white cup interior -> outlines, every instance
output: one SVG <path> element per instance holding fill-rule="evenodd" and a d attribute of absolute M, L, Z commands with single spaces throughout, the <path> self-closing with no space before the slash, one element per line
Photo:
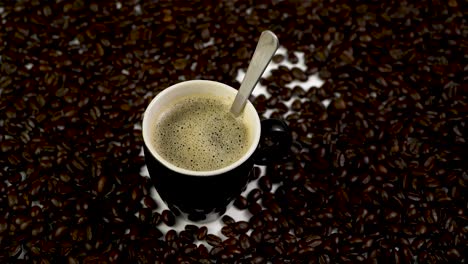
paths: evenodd
<path fill-rule="evenodd" d="M 176 172 L 188 175 L 197 176 L 209 176 L 221 174 L 231 170 L 242 164 L 253 154 L 259 142 L 261 129 L 259 116 L 251 102 L 247 102 L 243 114 L 244 120 L 248 126 L 248 132 L 249 148 L 243 156 L 235 162 L 225 167 L 216 170 L 206 171 L 197 171 L 185 169 L 174 165 L 165 159 L 156 151 L 152 138 L 155 135 L 154 130 L 160 117 L 164 110 L 174 104 L 178 99 L 192 95 L 209 95 L 226 98 L 229 102 L 233 102 L 237 92 L 237 90 L 225 84 L 213 81 L 205 80 L 192 80 L 179 83 L 169 87 L 161 92 L 151 101 L 144 114 L 142 128 L 144 142 L 151 154 L 161 163 L 168 168 Z"/>

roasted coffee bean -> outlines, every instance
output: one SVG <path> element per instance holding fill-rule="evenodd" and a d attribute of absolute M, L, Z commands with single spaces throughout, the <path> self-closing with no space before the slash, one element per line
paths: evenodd
<path fill-rule="evenodd" d="M 261 197 L 262 193 L 263 192 L 259 191 L 261 190 L 256 188 L 256 189 L 251 190 L 248 195 L 247 197 L 247 201 L 250 203 L 253 203 L 257 201 Z"/>
<path fill-rule="evenodd" d="M 280 206 L 275 202 L 271 202 L 266 205 L 266 206 L 268 210 L 274 214 L 279 214 L 277 215 L 281 214 L 281 210 L 282 211 Z"/>
<path fill-rule="evenodd" d="M 203 226 L 199 228 L 196 235 L 198 240 L 204 240 L 206 237 L 208 230 L 206 226 Z"/>
<path fill-rule="evenodd" d="M 250 262 L 252 264 L 261 264 L 266 262 L 266 261 L 265 257 L 261 256 L 253 256 Z"/>
<path fill-rule="evenodd" d="M 218 236 L 212 234 L 208 234 L 206 237 L 206 242 L 212 246 L 215 247 L 221 245 L 222 241 Z"/>
<path fill-rule="evenodd" d="M 248 207 L 249 212 L 253 215 L 255 215 L 261 212 L 262 208 L 258 203 L 254 202 L 255 203 L 251 203 Z"/>
<path fill-rule="evenodd" d="M 255 228 L 260 227 L 264 225 L 263 221 L 264 221 L 261 216 L 260 214 L 256 214 L 258 215 L 254 215 L 249 219 L 249 223 L 252 228 Z"/>
<path fill-rule="evenodd" d="M 196 252 L 197 246 L 195 244 L 191 244 L 185 247 L 183 252 L 184 252 L 185 255 L 191 255 L 195 250 Z"/>
<path fill-rule="evenodd" d="M 258 184 L 260 188 L 261 189 L 266 192 L 270 191 L 272 187 L 272 184 L 270 178 L 266 176 L 260 177 Z"/>
<path fill-rule="evenodd" d="M 298 58 L 294 52 L 289 51 L 287 54 L 288 60 L 293 64 L 294 64 L 298 63 L 299 59 Z"/>
<path fill-rule="evenodd" d="M 280 94 L 282 90 L 276 85 L 275 84 L 272 84 L 268 85 L 266 89 L 269 94 L 274 95 L 278 95 Z"/>
<path fill-rule="evenodd" d="M 271 113 L 270 118 L 277 119 L 281 120 L 283 118 L 283 114 L 285 113 L 279 111 L 275 111 Z"/>
<path fill-rule="evenodd" d="M 301 98 L 305 97 L 306 93 L 303 88 L 299 86 L 295 86 L 294 88 L 293 86 L 292 92 L 292 96 L 298 97 Z"/>
<path fill-rule="evenodd" d="M 251 228 L 248 222 L 244 221 L 240 221 L 233 224 L 233 228 L 235 232 L 240 233 L 244 233 Z"/>
<path fill-rule="evenodd" d="M 265 222 L 271 222 L 275 221 L 275 219 L 273 215 L 268 211 L 267 210 L 263 210 L 259 215 L 261 219 Z"/>
<path fill-rule="evenodd" d="M 277 105 L 279 101 L 277 97 L 273 96 L 272 96 L 267 100 L 266 105 L 269 108 L 273 108 Z"/>
<path fill-rule="evenodd" d="M 221 233 L 227 237 L 235 237 L 235 234 L 233 228 L 232 229 L 231 225 L 226 225 L 228 226 L 223 226 L 221 230 Z"/>
<path fill-rule="evenodd" d="M 194 235 L 196 234 L 199 228 L 198 226 L 190 224 L 188 224 L 185 226 L 185 230 Z"/>
<path fill-rule="evenodd" d="M 267 232 L 272 233 L 278 233 L 279 230 L 277 224 L 274 222 L 266 222 L 265 229 L 266 227 Z"/>
<path fill-rule="evenodd" d="M 277 237 L 276 234 L 267 232 L 266 232 L 264 233 L 263 234 L 262 240 L 269 244 L 273 245 L 278 241 L 279 241 L 278 235 Z"/>
<path fill-rule="evenodd" d="M 451 249 L 447 251 L 447 256 L 451 259 L 458 259 L 462 256 L 461 255 L 458 249 L 454 248 Z"/>
<path fill-rule="evenodd" d="M 0 219 L 0 234 L 8 230 L 9 226 L 9 223 L 4 219 Z"/>
<path fill-rule="evenodd" d="M 236 199 L 234 203 L 234 206 L 241 210 L 247 208 L 248 204 L 248 203 L 247 199 L 240 195 L 236 198 Z"/>
<path fill-rule="evenodd" d="M 276 221 L 277 221 L 277 225 L 279 229 L 285 231 L 290 229 L 290 225 L 288 221 L 285 216 L 280 215 Z"/>
<path fill-rule="evenodd" d="M 308 77 L 305 72 L 300 69 L 301 68 L 293 67 L 291 70 L 291 72 L 294 78 L 298 80 L 303 82 L 307 81 Z"/>
<path fill-rule="evenodd" d="M 302 105 L 300 100 L 296 99 L 292 102 L 291 109 L 295 111 L 300 111 L 302 109 Z"/>
<path fill-rule="evenodd" d="M 229 225 L 235 223 L 235 220 L 231 217 L 228 215 L 224 215 L 221 220 L 222 220 L 224 224 Z"/>
<path fill-rule="evenodd" d="M 231 237 L 227 239 L 222 242 L 224 247 L 228 246 L 232 246 L 237 244 L 237 239 L 233 237 Z"/>
<path fill-rule="evenodd" d="M 293 76 L 291 75 L 289 70 L 287 69 L 286 69 L 282 71 L 279 76 L 281 83 L 285 83 L 283 84 L 289 83 L 293 81 Z"/>
<path fill-rule="evenodd" d="M 236 245 L 229 245 L 225 247 L 225 253 L 229 255 L 232 259 L 234 256 L 242 254 L 243 250 Z"/>
<path fill-rule="evenodd" d="M 288 108 L 285 104 L 280 102 L 276 105 L 277 111 L 281 116 L 278 116 L 279 119 L 281 119 L 281 118 L 284 114 L 288 112 L 289 109 Z"/>
<path fill-rule="evenodd" d="M 273 56 L 272 60 L 273 62 L 278 64 L 284 61 L 284 55 L 280 54 L 277 54 Z"/>
<path fill-rule="evenodd" d="M 220 246 L 214 246 L 210 251 L 210 253 L 209 253 L 212 257 L 216 257 L 216 256 L 220 255 L 220 254 L 224 249 Z"/>
<path fill-rule="evenodd" d="M 143 199 L 143 204 L 144 202 L 145 206 L 152 210 L 154 210 L 158 208 L 158 205 L 157 204 L 152 197 L 148 196 L 145 196 Z"/>
<path fill-rule="evenodd" d="M 168 210 L 164 210 L 161 214 L 161 218 L 164 223 L 169 226 L 173 226 L 175 223 L 175 218 L 172 212 Z"/>
<path fill-rule="evenodd" d="M 219 259 L 221 259 L 223 261 L 230 260 L 234 258 L 234 256 L 235 255 L 231 254 L 231 252 L 223 251 L 220 255 Z"/>
<path fill-rule="evenodd" d="M 209 256 L 209 254 L 208 250 L 204 244 L 199 244 L 197 248 L 197 251 L 200 257 L 204 258 L 208 258 Z"/>
<path fill-rule="evenodd" d="M 155 225 L 159 225 L 157 224 L 161 223 L 162 219 L 161 214 L 157 213 L 159 212 L 154 212 L 152 218 L 152 224 Z"/>
<path fill-rule="evenodd" d="M 194 236 L 192 232 L 185 230 L 181 230 L 183 231 L 179 232 L 179 241 L 183 243 L 184 244 L 188 244 L 193 243 L 194 239 Z"/>
<path fill-rule="evenodd" d="M 262 229 L 255 228 L 257 229 L 254 229 L 250 235 L 250 239 L 251 238 L 253 242 L 257 243 L 257 244 L 261 242 L 263 238 L 263 234 L 261 230 Z"/>
<path fill-rule="evenodd" d="M 138 213 L 139 215 L 139 219 L 142 223 L 146 223 L 150 222 L 152 218 L 152 214 L 150 209 L 148 208 L 141 208 Z"/>
<path fill-rule="evenodd" d="M 250 178 L 253 180 L 254 180 L 258 179 L 261 175 L 261 169 L 259 167 L 255 166 L 251 172 L 252 177 Z"/>

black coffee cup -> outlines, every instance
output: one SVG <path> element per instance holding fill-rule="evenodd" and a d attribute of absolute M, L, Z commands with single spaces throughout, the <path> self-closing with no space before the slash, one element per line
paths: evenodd
<path fill-rule="evenodd" d="M 157 191 L 163 200 L 174 214 L 195 222 L 211 222 L 224 214 L 228 205 L 242 192 L 249 180 L 249 175 L 253 170 L 254 164 L 263 165 L 277 160 L 285 156 L 291 143 L 291 137 L 287 125 L 282 121 L 274 119 L 268 119 L 261 121 L 253 105 L 248 101 L 244 110 L 244 119 L 249 127 L 248 131 L 250 144 L 245 154 L 237 161 L 220 169 L 209 171 L 194 171 L 185 169 L 172 164 L 161 156 L 153 145 L 153 137 L 156 136 L 152 129 L 156 124 L 161 112 L 182 97 L 200 95 L 223 96 L 233 101 L 237 90 L 223 83 L 205 80 L 193 80 L 179 83 L 165 89 L 154 98 L 145 111 L 143 121 L 144 154 L 150 176 Z"/>

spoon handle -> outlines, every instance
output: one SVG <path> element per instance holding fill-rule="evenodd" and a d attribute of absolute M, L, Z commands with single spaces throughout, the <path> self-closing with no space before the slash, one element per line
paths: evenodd
<path fill-rule="evenodd" d="M 262 32 L 244 78 L 234 101 L 232 105 L 230 110 L 232 114 L 237 117 L 242 112 L 249 97 L 259 80 L 273 56 L 278 48 L 279 44 L 278 39 L 274 33 L 268 30 Z"/>

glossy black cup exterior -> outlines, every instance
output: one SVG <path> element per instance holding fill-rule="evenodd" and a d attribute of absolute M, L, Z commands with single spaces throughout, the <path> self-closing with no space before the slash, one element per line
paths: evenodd
<path fill-rule="evenodd" d="M 253 157 L 234 169 L 225 173 L 212 176 L 194 176 L 181 174 L 173 171 L 166 167 L 153 157 L 145 146 L 145 157 L 148 169 L 152 180 L 160 196 L 167 204 L 171 211 L 178 215 L 183 212 L 190 221 L 208 221 L 224 214 L 226 207 L 231 200 L 238 195 L 245 186 L 248 181 L 248 177 L 253 165 Z"/>
<path fill-rule="evenodd" d="M 288 128 L 284 122 L 273 119 L 262 120 L 262 126 L 260 142 L 256 152 L 243 163 L 231 170 L 221 174 L 210 176 L 199 176 L 187 175 L 176 172 L 168 168 L 158 161 L 145 146 L 144 149 L 146 162 L 150 176 L 156 189 L 161 197 L 166 203 L 171 211 L 177 215 L 185 214 L 186 219 L 196 222 L 206 222 L 214 220 L 225 213 L 226 208 L 231 201 L 240 194 L 247 184 L 249 179 L 249 173 L 252 173 L 254 164 L 264 164 L 285 155 L 285 150 L 289 147 L 291 140 Z M 264 144 L 266 140 L 272 140 L 276 141 L 273 143 Z"/>

